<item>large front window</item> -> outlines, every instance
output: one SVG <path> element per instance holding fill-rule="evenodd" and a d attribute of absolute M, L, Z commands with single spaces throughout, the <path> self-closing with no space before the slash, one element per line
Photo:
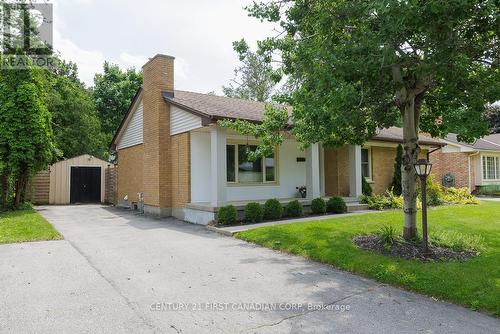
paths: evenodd
<path fill-rule="evenodd" d="M 482 159 L 483 179 L 488 180 L 499 180 L 500 178 L 500 157 L 488 156 L 483 156 Z"/>
<path fill-rule="evenodd" d="M 249 157 L 250 153 L 255 151 L 257 149 L 257 145 L 238 144 L 228 144 L 226 149 L 227 155 L 227 161 L 226 165 L 227 171 L 227 183 L 257 183 L 276 182 L 276 155 L 273 154 L 264 158 L 259 158 L 255 160 L 251 160 Z"/>

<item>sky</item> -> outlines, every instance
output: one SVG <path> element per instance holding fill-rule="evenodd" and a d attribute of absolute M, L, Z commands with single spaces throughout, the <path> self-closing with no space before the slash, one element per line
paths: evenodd
<path fill-rule="evenodd" d="M 132 67 L 139 69 L 151 57 L 159 53 L 175 56 L 175 89 L 205 93 L 213 91 L 221 94 L 221 86 L 229 83 L 239 62 L 231 43 L 244 37 L 251 47 L 255 47 L 257 41 L 273 34 L 272 25 L 248 16 L 243 7 L 251 3 L 251 0 L 184 0 L 180 1 L 164 0 L 145 0 L 141 1 L 115 0 L 48 0 L 53 4 L 54 16 L 53 21 L 54 49 L 66 60 L 75 62 L 78 66 L 80 79 L 92 87 L 95 73 L 100 73 L 105 60 L 117 64 L 124 69 Z"/>

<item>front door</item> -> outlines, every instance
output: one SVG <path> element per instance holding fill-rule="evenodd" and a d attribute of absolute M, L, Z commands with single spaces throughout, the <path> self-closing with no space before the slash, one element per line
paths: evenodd
<path fill-rule="evenodd" d="M 70 201 L 72 204 L 77 203 L 97 203 L 101 202 L 101 167 L 71 167 L 70 192 Z"/>

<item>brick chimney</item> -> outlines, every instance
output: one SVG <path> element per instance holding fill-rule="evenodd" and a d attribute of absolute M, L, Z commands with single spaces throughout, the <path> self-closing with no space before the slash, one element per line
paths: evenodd
<path fill-rule="evenodd" d="M 144 149 L 143 184 L 145 212 L 152 215 L 162 217 L 171 215 L 171 182 L 170 177 L 171 173 L 170 158 L 171 151 L 170 138 L 170 111 L 162 96 L 163 91 L 174 91 L 174 57 L 166 55 L 158 54 L 149 60 L 143 67 L 143 107 Z"/>

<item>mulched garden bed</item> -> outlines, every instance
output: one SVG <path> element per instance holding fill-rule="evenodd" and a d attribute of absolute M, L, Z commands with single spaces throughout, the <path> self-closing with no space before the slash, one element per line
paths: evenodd
<path fill-rule="evenodd" d="M 422 261 L 443 261 L 458 260 L 463 261 L 476 256 L 478 254 L 473 251 L 456 251 L 452 249 L 429 245 L 429 253 L 425 254 L 422 252 L 421 245 L 413 242 L 409 242 L 402 240 L 395 241 L 395 243 L 388 249 L 385 248 L 383 244 L 379 242 L 377 235 L 361 235 L 353 238 L 353 243 L 362 249 L 367 250 L 374 251 L 383 255 L 403 258 L 408 259 L 418 259 Z"/>

